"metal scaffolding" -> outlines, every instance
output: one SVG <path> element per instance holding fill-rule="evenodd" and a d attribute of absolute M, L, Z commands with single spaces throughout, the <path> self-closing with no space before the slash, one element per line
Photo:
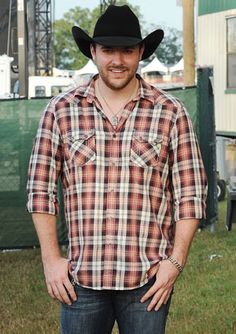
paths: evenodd
<path fill-rule="evenodd" d="M 115 5 L 116 4 L 116 0 L 100 0 L 100 12 L 101 14 L 106 10 L 107 6 L 111 5 L 111 4 Z"/>
<path fill-rule="evenodd" d="M 52 26 L 54 13 L 54 0 L 35 0 L 35 75 L 45 75 L 49 76 L 52 75 L 53 69 L 53 30 Z"/>

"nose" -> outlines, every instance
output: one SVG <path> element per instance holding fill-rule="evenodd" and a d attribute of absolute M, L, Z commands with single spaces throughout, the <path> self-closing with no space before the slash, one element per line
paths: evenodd
<path fill-rule="evenodd" d="M 116 50 L 113 52 L 112 59 L 112 64 L 117 66 L 118 65 L 122 64 L 123 62 L 123 55 L 121 51 L 120 50 Z"/>

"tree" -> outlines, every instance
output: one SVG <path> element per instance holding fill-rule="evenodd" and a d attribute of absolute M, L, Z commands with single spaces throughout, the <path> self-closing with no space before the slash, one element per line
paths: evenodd
<path fill-rule="evenodd" d="M 82 8 L 78 6 L 65 13 L 62 19 L 55 21 L 54 26 L 54 43 L 55 65 L 57 68 L 66 69 L 79 69 L 87 63 L 88 59 L 81 53 L 76 44 L 74 40 L 71 32 L 71 28 L 75 25 L 80 27 L 84 30 L 92 37 L 94 26 L 97 20 L 100 15 L 100 6 L 98 6 L 92 10 L 86 8 Z M 133 6 L 129 4 L 129 5 L 138 17 L 142 17 L 138 6 Z M 116 1 L 116 5 L 128 4 L 128 1 L 124 0 Z"/>
<path fill-rule="evenodd" d="M 64 14 L 63 18 L 55 21 L 54 26 L 54 35 L 55 41 L 54 46 L 55 62 L 55 66 L 59 68 L 66 69 L 78 69 L 84 66 L 87 62 L 87 58 L 81 53 L 76 44 L 73 37 L 71 32 L 71 28 L 75 25 L 82 27 L 90 36 L 93 34 L 93 26 L 100 14 L 99 7 L 97 7 L 91 11 L 87 8 L 82 8 L 78 6 Z"/>
<path fill-rule="evenodd" d="M 172 27 L 165 27 L 167 26 L 162 27 L 158 27 L 152 24 L 150 25 L 149 26 L 148 31 L 151 32 L 159 28 L 162 28 L 164 31 L 164 37 L 162 41 L 154 53 L 161 62 L 166 65 L 172 65 L 178 62 L 182 57 L 183 52 L 182 47 L 182 32 Z M 148 34 L 147 29 L 145 26 L 143 35 L 145 36 Z"/>
<path fill-rule="evenodd" d="M 174 28 L 167 27 L 163 29 L 165 33 L 163 40 L 157 49 L 155 53 L 159 60 L 166 65 L 172 65 L 176 63 L 181 59 L 183 54 L 182 43 L 182 33 L 178 30 Z"/>

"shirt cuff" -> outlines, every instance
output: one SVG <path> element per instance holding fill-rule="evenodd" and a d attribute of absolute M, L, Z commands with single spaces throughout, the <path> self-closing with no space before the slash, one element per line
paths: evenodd
<path fill-rule="evenodd" d="M 44 193 L 40 193 L 36 192 L 38 193 L 30 193 L 28 196 L 27 208 L 28 212 L 33 213 L 43 213 L 55 215 L 58 215 L 59 209 L 59 203 L 57 197 L 53 194 Z"/>
<path fill-rule="evenodd" d="M 196 197 L 192 197 L 190 198 L 184 198 L 178 203 L 176 203 L 175 210 L 175 221 L 178 221 L 184 219 L 205 219 L 206 217 L 206 207 L 205 200 Z"/>

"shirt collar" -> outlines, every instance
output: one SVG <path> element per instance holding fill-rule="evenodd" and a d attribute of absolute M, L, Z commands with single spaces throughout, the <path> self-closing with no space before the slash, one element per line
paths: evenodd
<path fill-rule="evenodd" d="M 97 79 L 98 75 L 96 73 L 86 85 L 79 86 L 74 92 L 74 97 L 78 96 L 82 97 L 87 98 L 88 102 L 93 102 L 95 98 L 95 80 Z M 140 84 L 137 96 L 133 99 L 136 100 L 145 99 L 150 101 L 150 102 L 154 103 L 155 98 L 154 97 L 153 87 L 143 80 L 139 74 L 136 74 L 137 77 L 140 83 Z"/>

